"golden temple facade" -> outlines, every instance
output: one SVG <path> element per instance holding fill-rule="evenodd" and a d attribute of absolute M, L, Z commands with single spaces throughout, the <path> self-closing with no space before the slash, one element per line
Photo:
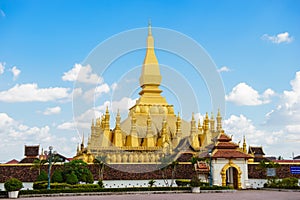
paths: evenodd
<path fill-rule="evenodd" d="M 212 143 L 212 138 L 218 136 L 222 131 L 222 118 L 219 111 L 215 119 L 212 113 L 210 117 L 206 114 L 202 123 L 196 121 L 192 112 L 192 118 L 190 122 L 183 120 L 178 112 L 177 116 L 174 112 L 173 105 L 168 104 L 165 98 L 161 95 L 162 91 L 159 87 L 162 79 L 159 64 L 155 54 L 154 43 L 150 24 L 149 23 L 148 32 L 146 54 L 143 62 L 141 75 L 139 80 L 141 89 L 139 93 L 140 97 L 136 102 L 134 106 L 129 109 L 128 117 L 123 122 L 118 111 L 115 121 L 115 127 L 110 128 L 110 113 L 108 108 L 103 116 L 92 121 L 91 128 L 91 132 L 86 147 L 84 147 L 84 140 L 77 150 L 77 154 L 73 159 L 81 159 L 89 163 L 99 156 L 106 156 L 106 162 L 111 163 L 155 163 L 159 162 L 161 157 L 172 154 L 178 147 L 183 139 L 187 139 L 195 154 L 207 146 Z"/>

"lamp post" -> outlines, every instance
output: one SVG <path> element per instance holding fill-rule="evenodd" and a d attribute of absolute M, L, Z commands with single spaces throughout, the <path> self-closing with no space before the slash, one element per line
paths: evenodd
<path fill-rule="evenodd" d="M 53 148 L 52 146 L 49 146 L 49 151 L 50 152 L 46 151 L 43 153 L 47 156 L 47 160 L 49 164 L 48 165 L 48 183 L 47 188 L 48 190 L 50 189 L 50 185 L 51 169 L 52 165 L 53 157 L 56 153 L 56 151 L 52 152 Z"/>
<path fill-rule="evenodd" d="M 210 161 L 210 173 L 209 184 L 211 188 L 212 186 L 212 177 L 213 179 L 212 170 L 212 154 L 210 149 L 209 153 Z"/>

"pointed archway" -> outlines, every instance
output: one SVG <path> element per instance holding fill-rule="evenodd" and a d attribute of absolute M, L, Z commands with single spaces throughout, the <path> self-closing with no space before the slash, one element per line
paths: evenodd
<path fill-rule="evenodd" d="M 229 163 L 224 166 L 221 171 L 222 181 L 222 186 L 226 186 L 228 181 L 232 183 L 234 188 L 237 189 L 242 189 L 241 179 L 241 175 L 242 173 L 240 167 L 233 163 L 232 160 L 229 160 Z"/>

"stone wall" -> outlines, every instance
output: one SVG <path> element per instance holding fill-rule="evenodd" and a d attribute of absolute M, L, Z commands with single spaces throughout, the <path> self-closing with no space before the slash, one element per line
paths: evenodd
<path fill-rule="evenodd" d="M 116 164 L 112 165 L 105 166 L 104 176 L 104 180 L 132 180 L 134 179 L 139 180 L 162 179 L 162 174 L 160 170 L 158 170 L 158 165 L 154 164 Z M 32 165 L 26 164 L 27 165 L 21 164 L 17 164 L 15 165 L 0 165 L 0 182 L 5 182 L 8 178 L 14 177 L 19 179 L 24 182 L 32 182 L 36 180 L 38 175 L 38 169 L 32 169 Z M 191 164 L 179 164 L 176 169 L 175 177 L 183 179 L 190 179 L 194 173 L 193 168 Z M 88 166 L 94 176 L 94 179 L 97 180 L 98 178 L 98 169 L 96 165 L 90 164 Z M 62 169 L 64 165 L 53 165 L 52 172 L 56 169 L 60 168 Z M 167 177 L 171 179 L 171 168 L 167 172 Z M 41 169 L 47 171 L 47 164 Z"/>
<path fill-rule="evenodd" d="M 104 180 L 132 180 L 134 179 L 139 180 L 162 179 L 162 173 L 158 170 L 158 166 L 154 164 L 117 164 L 106 166 L 104 174 Z M 8 178 L 14 177 L 19 179 L 24 182 L 32 182 L 36 180 L 38 173 L 37 169 L 32 169 L 32 165 L 28 164 L 24 164 L 8 165 L 2 164 L 0 167 L 0 182 L 5 182 Z M 176 172 L 176 178 L 185 179 L 191 178 L 194 173 L 193 168 L 191 164 L 178 164 Z M 261 170 L 257 169 L 258 164 L 248 164 L 248 175 L 249 179 L 262 179 L 266 178 L 266 173 Z M 276 173 L 279 178 L 290 177 L 295 177 L 300 178 L 300 175 L 294 175 L 290 174 L 290 166 L 293 164 L 283 164 L 278 168 L 276 169 Z M 90 169 L 94 175 L 94 179 L 97 180 L 98 178 L 98 170 L 97 166 L 93 165 L 89 165 Z M 63 165 L 54 165 L 52 171 L 58 168 L 63 168 Z M 170 179 L 171 175 L 171 170 L 169 170 L 167 175 Z M 43 166 L 43 170 L 47 171 L 47 165 Z M 297 166 L 300 166 L 298 163 Z"/>
<path fill-rule="evenodd" d="M 249 179 L 267 179 L 266 172 L 267 171 L 261 170 L 258 168 L 258 164 L 248 164 L 248 175 Z M 295 175 L 290 173 L 290 166 L 300 166 L 299 162 L 298 164 L 281 164 L 279 168 L 276 169 L 276 174 L 278 177 L 279 178 L 293 177 L 300 178 L 300 174 Z"/>

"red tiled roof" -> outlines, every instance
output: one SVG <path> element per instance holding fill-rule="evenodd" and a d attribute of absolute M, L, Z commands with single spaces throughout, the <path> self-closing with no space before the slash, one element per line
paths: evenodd
<path fill-rule="evenodd" d="M 14 159 L 12 160 L 11 160 L 5 163 L 6 164 L 18 164 L 20 162 L 18 160 Z"/>
<path fill-rule="evenodd" d="M 219 149 L 235 149 L 239 146 L 238 145 L 232 142 L 219 142 L 216 144 L 216 148 Z"/>
<path fill-rule="evenodd" d="M 217 149 L 214 153 L 212 157 L 213 158 L 252 158 L 252 156 L 239 151 L 240 150 L 234 149 Z"/>
<path fill-rule="evenodd" d="M 231 139 L 228 135 L 224 134 L 220 134 L 219 139 L 218 137 L 218 141 L 222 142 L 220 141 L 224 142 L 228 142 L 232 140 Z"/>

